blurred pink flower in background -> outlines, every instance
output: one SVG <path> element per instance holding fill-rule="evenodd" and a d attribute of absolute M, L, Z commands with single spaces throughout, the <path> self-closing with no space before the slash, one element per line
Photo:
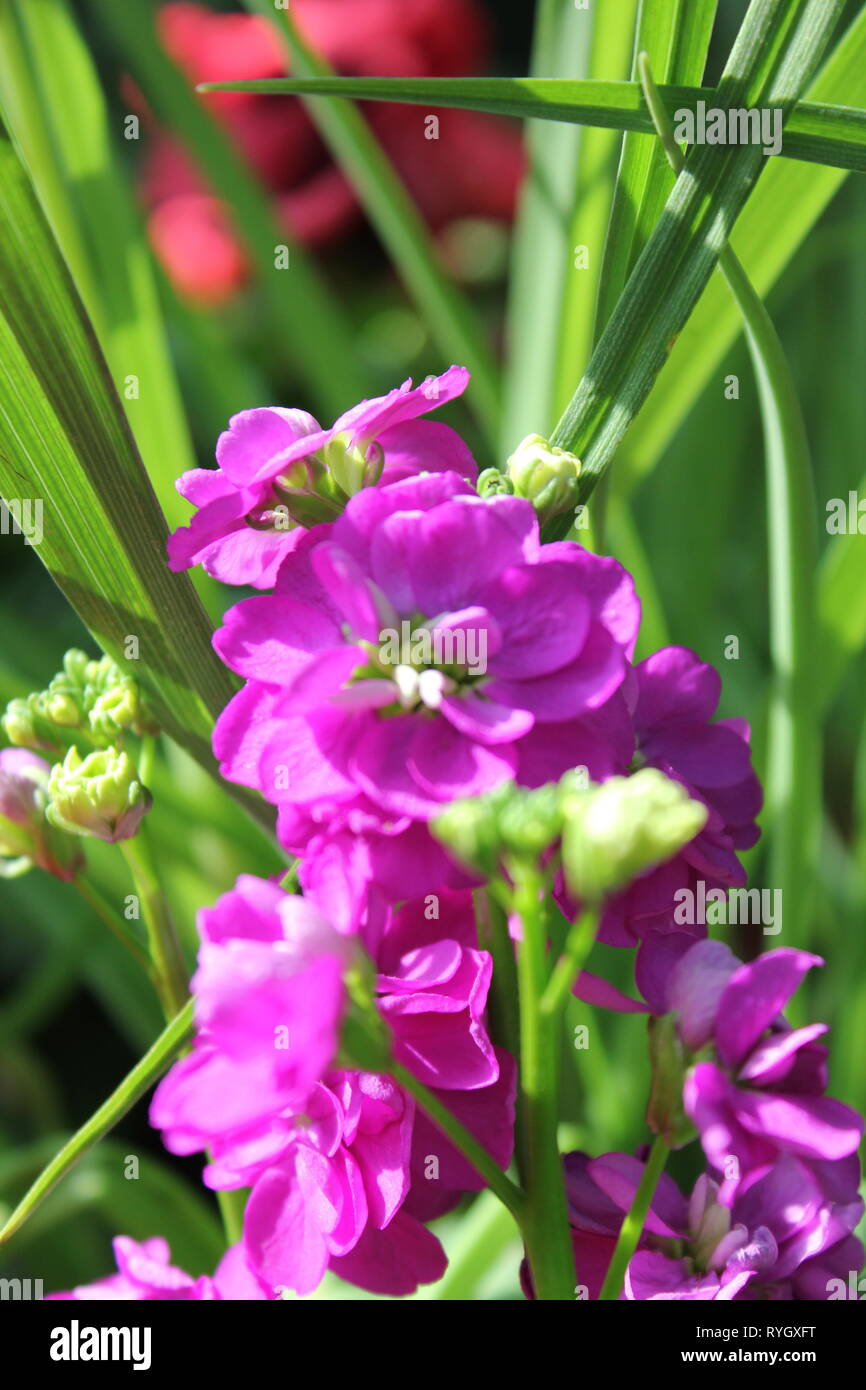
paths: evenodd
<path fill-rule="evenodd" d="M 378 102 L 363 105 L 366 117 L 429 224 L 437 230 L 460 216 L 510 220 L 524 165 L 518 128 L 494 117 L 458 110 L 438 111 Z M 485 70 L 489 44 L 487 19 L 477 0 L 294 0 L 291 13 L 305 39 L 343 76 L 455 76 L 476 74 Z M 333 161 L 299 99 L 242 93 L 210 93 L 202 98 L 272 196 L 274 207 L 292 239 L 313 247 L 336 242 L 358 222 L 361 212 L 351 185 Z M 247 280 L 247 259 L 225 210 L 179 142 L 154 126 L 140 181 L 153 247 L 180 293 L 211 304 L 231 297 Z M 265 19 L 241 13 L 216 13 L 201 5 L 183 2 L 164 5 L 158 13 L 158 30 L 163 46 L 192 82 L 263 79 L 287 75 L 279 33 Z M 425 123 L 432 114 L 441 122 L 437 139 L 427 138 Z"/>

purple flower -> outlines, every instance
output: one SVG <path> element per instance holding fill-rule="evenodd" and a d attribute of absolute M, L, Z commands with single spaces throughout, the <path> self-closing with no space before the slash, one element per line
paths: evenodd
<path fill-rule="evenodd" d="M 811 1164 L 820 1178 L 824 1161 L 838 1161 L 856 1152 L 863 1130 L 863 1120 L 846 1105 L 823 1094 L 827 1083 L 827 1048 L 816 1040 L 828 1030 L 820 1022 L 792 1030 L 781 1013 L 808 970 L 823 963 L 820 957 L 792 948 L 780 948 L 742 965 L 722 943 L 711 941 L 696 942 L 683 932 L 649 938 L 639 952 L 636 970 L 639 985 L 655 1014 L 675 1012 L 680 1038 L 692 1054 L 712 1045 L 715 1060 L 698 1060 L 687 1075 L 684 1088 L 685 1109 L 698 1129 L 707 1158 L 716 1171 L 727 1176 L 768 1169 L 782 1153 L 796 1156 Z"/>
<path fill-rule="evenodd" d="M 478 469 L 468 448 L 450 426 L 417 418 L 463 393 L 470 377 L 466 369 L 454 367 L 413 389 L 410 380 L 384 397 L 367 400 L 347 411 L 327 431 L 307 412 L 270 407 L 245 410 L 234 416 L 216 444 L 217 470 L 192 469 L 178 480 L 178 491 L 198 509 L 189 524 L 172 534 L 168 547 L 170 569 L 182 570 L 200 562 L 208 573 L 228 584 L 272 588 L 283 559 L 296 547 L 307 526 L 337 517 L 348 495 L 376 480 L 383 486 L 418 473 L 451 470 L 473 480 Z"/>
<path fill-rule="evenodd" d="M 864 1249 L 852 1234 L 864 1210 L 857 1193 L 859 1166 L 853 1157 L 831 1165 L 833 1182 L 822 1187 L 807 1164 L 785 1153 L 764 1170 L 722 1189 L 708 1174 L 701 1174 L 687 1202 L 669 1175 L 661 1175 L 637 1249 L 628 1266 L 621 1298 L 632 1301 L 737 1301 L 757 1299 L 829 1299 L 833 1277 L 861 1267 Z M 645 1166 L 641 1159 L 617 1152 L 593 1160 L 576 1152 L 565 1157 L 566 1188 L 577 1279 L 591 1300 L 599 1296 L 623 1219 L 629 1210 Z M 523 1269 L 524 1289 L 533 1296 L 527 1269 Z"/>
<path fill-rule="evenodd" d="M 168 1243 L 159 1236 L 138 1243 L 126 1236 L 117 1236 L 112 1243 L 118 1272 L 89 1285 L 79 1286 L 69 1291 L 46 1295 L 46 1301 L 209 1301 L 216 1300 L 249 1301 L 266 1299 L 273 1296 L 251 1270 L 241 1246 L 236 1244 L 226 1252 L 212 1277 L 202 1276 L 195 1278 L 171 1264 Z"/>
<path fill-rule="evenodd" d="M 619 565 L 567 542 L 541 547 L 532 505 L 513 496 L 479 500 L 457 475 L 441 473 L 359 493 L 336 523 L 305 539 L 283 566 L 274 596 L 246 600 L 229 611 L 214 643 L 223 660 L 248 682 L 218 721 L 214 744 L 225 777 L 259 788 L 269 801 L 313 815 L 323 806 L 356 805 L 362 796 L 387 819 L 428 820 L 453 798 L 480 793 L 511 777 L 535 787 L 581 764 L 597 779 L 616 771 L 630 751 L 617 720 L 608 722 L 608 702 L 624 680 L 640 616 L 631 581 Z"/>
<path fill-rule="evenodd" d="M 708 820 L 698 835 L 672 860 L 640 878 L 607 904 L 598 938 L 610 945 L 631 946 L 652 930 L 673 930 L 677 924 L 676 908 L 680 889 L 697 893 L 701 881 L 707 891 L 743 885 L 747 878 L 735 852 L 752 847 L 760 833 L 754 819 L 762 804 L 761 788 L 750 762 L 748 725 L 737 719 L 713 721 L 722 686 L 717 671 L 686 648 L 668 646 L 637 665 L 623 697 L 631 709 L 635 740 L 633 766 L 654 766 L 683 785 L 692 798 L 708 806 Z M 696 923 L 696 935 L 706 935 L 706 924 Z"/>

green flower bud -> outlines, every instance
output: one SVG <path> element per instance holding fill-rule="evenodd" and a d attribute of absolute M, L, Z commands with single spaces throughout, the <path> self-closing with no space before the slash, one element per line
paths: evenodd
<path fill-rule="evenodd" d="M 47 751 L 55 751 L 63 745 L 48 720 L 35 709 L 35 700 L 33 696 L 25 698 L 16 698 L 9 702 L 1 721 L 3 730 L 10 743 L 16 746 Z"/>
<path fill-rule="evenodd" d="M 47 816 L 53 826 L 70 834 L 91 836 L 110 842 L 132 838 L 152 801 L 151 795 L 138 780 L 135 766 L 127 754 L 111 748 L 94 752 L 82 759 L 75 747 L 69 749 L 63 762 L 54 766 L 49 779 Z"/>
<path fill-rule="evenodd" d="M 477 480 L 476 489 L 479 496 L 486 497 L 501 495 L 513 495 L 514 487 L 510 478 L 498 469 L 492 467 L 482 471 Z"/>
<path fill-rule="evenodd" d="M 600 901 L 651 868 L 670 859 L 700 831 L 707 818 L 707 807 L 690 799 L 682 787 L 654 768 L 644 768 L 629 778 L 614 777 L 585 794 L 566 797 L 562 850 L 566 879 L 572 894 L 585 901 Z"/>
<path fill-rule="evenodd" d="M 446 847 L 456 860 L 471 869 L 486 876 L 494 874 L 499 863 L 501 843 L 498 822 L 502 808 L 516 791 L 514 783 L 507 783 L 485 796 L 454 801 L 429 825 L 433 835 Z"/>
<path fill-rule="evenodd" d="M 331 438 L 324 447 L 322 453 L 327 470 L 346 497 L 350 498 L 363 489 L 378 482 L 384 468 L 384 451 L 377 441 L 355 443 L 352 431 L 345 431 Z"/>
<path fill-rule="evenodd" d="M 574 508 L 578 495 L 578 478 L 581 468 L 581 459 L 558 447 L 553 446 L 539 435 L 529 435 L 522 441 L 507 461 L 507 472 L 516 494 L 531 501 L 542 525 L 554 516 Z"/>
<path fill-rule="evenodd" d="M 548 784 L 530 791 L 515 788 L 512 796 L 500 809 L 497 820 L 500 843 L 507 852 L 535 860 L 557 841 L 561 834 L 563 819 L 558 784 Z"/>

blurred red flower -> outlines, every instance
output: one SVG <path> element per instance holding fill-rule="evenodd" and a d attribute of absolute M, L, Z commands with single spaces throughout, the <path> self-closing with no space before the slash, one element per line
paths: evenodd
<path fill-rule="evenodd" d="M 436 230 L 458 217 L 511 218 L 524 165 L 520 136 L 512 123 L 476 113 L 367 102 L 365 115 L 429 224 Z M 479 73 L 485 66 L 489 38 L 486 17 L 476 0 L 292 0 L 292 15 L 307 41 L 343 76 L 453 76 Z M 362 216 L 352 187 L 331 158 L 299 100 L 289 97 L 214 92 L 201 97 L 268 190 L 290 237 L 313 248 L 338 241 Z M 247 257 L 235 234 L 230 216 L 180 144 L 155 125 L 141 175 L 141 192 L 148 211 L 151 242 L 177 288 L 187 296 L 212 304 L 229 298 L 247 279 Z M 163 46 L 192 82 L 279 77 L 287 71 L 278 34 L 265 19 L 240 13 L 216 13 L 197 3 L 166 4 L 158 13 L 158 30 Z M 429 139 L 430 115 L 438 117 L 438 138 Z"/>

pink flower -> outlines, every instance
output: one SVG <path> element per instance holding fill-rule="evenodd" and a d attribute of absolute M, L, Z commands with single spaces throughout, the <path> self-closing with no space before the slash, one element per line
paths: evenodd
<path fill-rule="evenodd" d="M 364 401 L 347 411 L 327 430 L 305 411 L 274 407 L 255 408 L 235 414 L 216 444 L 217 469 L 191 469 L 177 481 L 178 491 L 198 509 L 188 526 L 175 530 L 168 543 L 169 567 L 179 571 L 200 563 L 209 574 L 228 584 L 272 588 L 284 558 L 294 550 L 308 525 L 337 517 L 349 495 L 372 480 L 385 485 L 422 471 L 435 472 L 451 469 L 470 479 L 478 472 L 470 450 L 450 427 L 418 418 L 465 391 L 469 378 L 467 370 L 455 367 L 413 389 L 410 379 L 386 396 Z"/>
<path fill-rule="evenodd" d="M 293 0 L 292 13 L 305 37 L 337 70 L 352 75 L 444 76 L 476 73 L 484 67 L 487 39 L 484 15 L 474 0 Z M 510 219 L 524 166 L 518 129 L 496 118 L 456 110 L 435 112 L 441 126 L 440 139 L 426 139 L 428 109 L 368 102 L 364 114 L 429 222 L 436 228 L 461 215 Z M 200 98 L 227 131 L 235 147 L 268 190 L 276 213 L 293 237 L 312 246 L 343 238 L 360 217 L 356 194 L 339 168 L 331 162 L 300 100 L 287 97 L 213 93 Z M 150 214 L 149 232 L 156 251 L 180 292 L 206 303 L 218 303 L 232 296 L 248 280 L 249 264 L 230 217 L 184 149 L 160 128 L 153 128 L 140 186 Z M 218 14 L 198 4 L 172 3 L 159 9 L 158 26 L 162 44 L 192 82 L 279 77 L 287 71 L 279 34 L 264 18 L 236 13 Z"/>

